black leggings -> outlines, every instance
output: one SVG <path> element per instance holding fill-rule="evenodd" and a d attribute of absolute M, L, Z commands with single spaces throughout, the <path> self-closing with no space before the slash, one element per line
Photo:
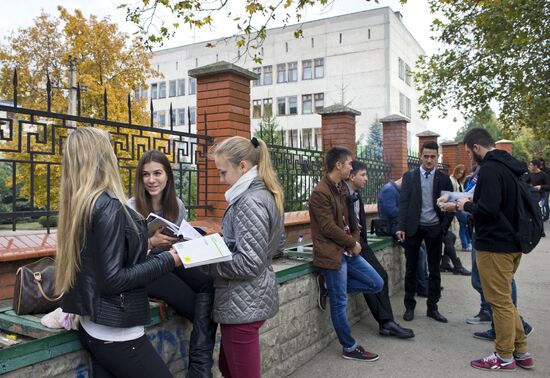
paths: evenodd
<path fill-rule="evenodd" d="M 117 377 L 140 378 L 148 378 L 152 377 L 159 378 L 168 378 L 172 376 L 167 366 L 148 340 L 145 335 L 137 339 L 123 342 L 107 342 L 91 337 L 80 325 L 79 330 L 79 338 L 82 345 L 91 355 L 92 369 L 92 377 L 97 378 Z"/>
<path fill-rule="evenodd" d="M 185 269 L 183 266 L 179 266 L 170 273 L 166 274 L 152 282 L 147 287 L 147 292 L 149 297 L 160 299 L 164 301 L 180 315 L 192 321 L 194 320 L 195 294 L 200 293 L 209 293 L 214 295 L 214 291 L 212 278 L 204 273 L 198 268 Z"/>

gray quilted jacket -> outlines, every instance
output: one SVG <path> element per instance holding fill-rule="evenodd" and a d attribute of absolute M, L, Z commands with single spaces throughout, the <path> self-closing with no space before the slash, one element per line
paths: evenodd
<path fill-rule="evenodd" d="M 265 320 L 274 316 L 278 310 L 278 287 L 272 265 L 272 257 L 280 246 L 284 230 L 282 217 L 276 207 L 273 196 L 266 188 L 260 179 L 256 177 L 245 192 L 236 198 L 226 211 L 223 220 L 222 227 L 224 240 L 233 254 L 232 261 L 215 264 L 207 266 L 209 274 L 214 276 L 215 295 L 213 317 L 216 322 L 224 324 L 239 324 Z"/>

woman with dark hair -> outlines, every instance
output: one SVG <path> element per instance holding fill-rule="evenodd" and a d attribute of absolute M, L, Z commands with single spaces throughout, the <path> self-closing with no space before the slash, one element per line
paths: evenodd
<path fill-rule="evenodd" d="M 188 377 L 212 377 L 211 369 L 213 362 L 212 356 L 217 325 L 211 319 L 214 290 L 211 278 L 200 270 L 196 268 L 186 269 L 181 266 L 169 273 L 154 281 L 147 286 L 147 292 L 149 296 L 163 300 L 174 309 L 177 313 L 193 322 L 193 328 L 190 339 Z M 143 154 L 136 169 L 134 195 L 129 201 L 129 205 L 146 218 L 150 213 L 154 213 L 178 225 L 186 218 L 186 210 L 181 200 L 176 197 L 176 193 L 172 168 L 165 154 L 159 151 L 152 150 Z M 169 249 L 178 239 L 163 233 L 164 229 L 158 229 L 148 240 L 148 246 L 153 255 L 161 251 Z"/>

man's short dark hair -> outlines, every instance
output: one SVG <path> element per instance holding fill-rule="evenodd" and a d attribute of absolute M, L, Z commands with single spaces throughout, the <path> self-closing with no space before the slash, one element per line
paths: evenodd
<path fill-rule="evenodd" d="M 367 170 L 367 166 L 366 164 L 362 162 L 357 160 L 353 160 L 351 164 L 352 164 L 352 169 L 350 173 L 350 175 L 354 175 L 358 174 L 359 171 L 364 170 L 366 171 Z"/>
<path fill-rule="evenodd" d="M 532 161 L 531 159 L 531 164 L 532 164 L 538 168 L 540 169 L 542 164 L 541 165 L 541 161 L 537 159 L 533 159 Z"/>
<path fill-rule="evenodd" d="M 328 173 L 332 172 L 335 168 L 337 162 L 344 163 L 348 157 L 352 157 L 353 155 L 351 151 L 348 148 L 335 146 L 331 148 L 326 152 L 325 157 L 325 164 Z"/>
<path fill-rule="evenodd" d="M 494 140 L 488 131 L 482 128 L 473 128 L 467 132 L 464 138 L 464 143 L 468 148 L 473 149 L 474 144 L 476 144 L 488 148 L 495 147 L 495 143 Z"/>
<path fill-rule="evenodd" d="M 424 143 L 423 144 L 421 149 L 421 153 L 422 153 L 424 149 L 430 149 L 438 151 L 439 150 L 439 146 L 438 146 L 437 142 L 433 141 L 428 141 Z"/>

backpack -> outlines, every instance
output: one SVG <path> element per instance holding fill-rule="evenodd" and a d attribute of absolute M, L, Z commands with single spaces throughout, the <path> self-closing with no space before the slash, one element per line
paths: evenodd
<path fill-rule="evenodd" d="M 512 225 L 504 215 L 502 217 L 507 225 L 513 230 L 517 241 L 520 245 L 521 251 L 526 254 L 532 251 L 538 244 L 544 232 L 544 228 L 541 211 L 539 205 L 533 198 L 530 185 L 516 176 L 505 164 L 503 164 L 514 178 L 517 185 L 517 198 L 516 202 L 518 219 L 518 229 L 514 229 Z"/>

